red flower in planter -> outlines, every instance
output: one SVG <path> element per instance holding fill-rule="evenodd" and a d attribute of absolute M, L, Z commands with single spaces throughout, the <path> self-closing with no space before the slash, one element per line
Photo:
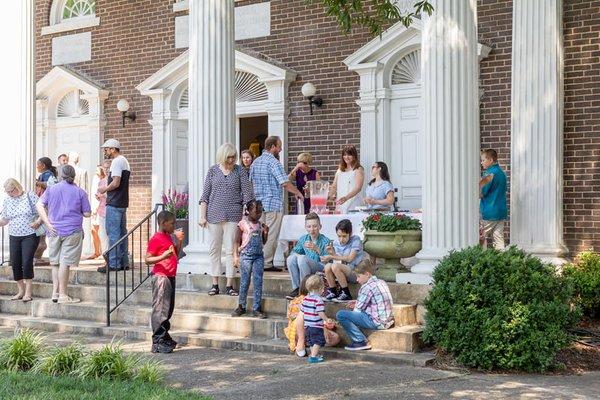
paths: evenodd
<path fill-rule="evenodd" d="M 374 214 L 376 215 L 373 215 L 372 219 L 374 219 L 372 220 L 376 222 L 380 221 L 381 217 L 381 215 L 379 214 Z"/>

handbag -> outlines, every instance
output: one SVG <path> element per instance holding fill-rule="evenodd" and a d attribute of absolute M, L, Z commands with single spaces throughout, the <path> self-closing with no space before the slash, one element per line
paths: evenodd
<path fill-rule="evenodd" d="M 35 215 L 31 222 L 35 222 L 38 218 L 39 216 L 33 205 L 33 204 L 29 195 L 27 192 L 26 196 L 31 210 Z M 38 237 L 45 235 L 46 233 L 46 229 L 43 223 L 37 228 L 33 230 Z"/>

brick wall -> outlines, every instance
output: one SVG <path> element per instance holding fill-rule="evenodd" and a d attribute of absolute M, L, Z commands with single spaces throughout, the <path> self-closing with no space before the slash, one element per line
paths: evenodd
<path fill-rule="evenodd" d="M 565 112 L 564 135 L 564 228 L 566 244 L 572 253 L 591 248 L 600 251 L 600 85 L 600 1 L 578 0 L 568 0 L 564 6 L 564 39 L 565 53 L 564 74 Z"/>
<path fill-rule="evenodd" d="M 107 119 L 106 138 L 116 138 L 121 142 L 124 154 L 128 159 L 132 168 L 130 209 L 128 217 L 130 225 L 134 224 L 151 210 L 151 128 L 147 121 L 150 117 L 152 104 L 150 98 L 140 95 L 134 87 L 182 52 L 174 47 L 174 19 L 176 15 L 172 10 L 173 0 L 96 0 L 97 15 L 100 19 L 100 26 L 46 36 L 40 36 L 41 28 L 48 25 L 52 0 L 38 0 L 36 15 L 36 48 L 37 54 L 36 75 L 38 80 L 51 70 L 51 37 L 83 32 L 92 32 L 92 60 L 70 66 L 104 86 L 111 93 L 105 103 L 105 111 Z M 137 121 L 133 123 L 127 122 L 125 128 L 122 127 L 121 116 L 116 107 L 116 102 L 122 98 L 126 98 L 137 115 Z"/>
<path fill-rule="evenodd" d="M 359 145 L 360 117 L 355 101 L 358 96 L 359 80 L 356 74 L 348 71 L 341 61 L 371 39 L 363 29 L 347 36 L 340 33 L 336 21 L 326 16 L 319 5 L 308 6 L 304 0 L 271 0 L 271 33 L 269 37 L 240 41 L 237 46 L 259 52 L 296 71 L 299 75 L 289 88 L 290 109 L 288 141 L 289 167 L 294 166 L 296 154 L 308 149 L 313 153 L 315 166 L 322 172 L 324 179 L 332 180 L 339 158 L 339 148 L 348 143 Z M 182 52 L 174 48 L 174 17 L 171 0 L 97 0 L 97 14 L 101 19 L 101 26 L 82 30 L 92 32 L 92 61 L 75 65 L 76 69 L 83 72 L 104 85 L 111 93 L 106 105 L 108 121 L 107 136 L 120 139 L 133 168 L 131 222 L 136 221 L 150 209 L 151 129 L 147 123 L 151 110 L 151 100 L 138 94 L 135 86 Z M 599 55 L 600 1 L 571 0 L 565 3 L 565 236 L 571 251 L 577 251 L 592 246 L 600 250 L 600 197 L 598 189 L 600 176 L 594 161 L 600 155 L 598 114 L 600 110 L 598 75 L 600 67 Z M 499 151 L 501 165 L 510 173 L 510 105 L 512 0 L 478 0 L 479 41 L 493 48 L 489 57 L 481 62 L 481 147 L 493 147 Z M 37 36 L 38 59 L 37 72 L 38 80 L 51 69 L 51 36 Z M 301 86 L 308 81 L 313 82 L 324 101 L 323 107 L 310 116 L 307 102 L 300 93 Z M 115 102 L 121 98 L 127 98 L 138 115 L 138 121 L 122 129 Z M 51 1 L 38 1 L 37 31 L 47 24 Z M 242 0 L 235 5 L 255 4 L 265 0 Z"/>

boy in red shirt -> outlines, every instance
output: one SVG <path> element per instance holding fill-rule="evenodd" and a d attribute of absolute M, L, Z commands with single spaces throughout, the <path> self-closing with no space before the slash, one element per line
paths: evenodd
<path fill-rule="evenodd" d="M 170 324 L 169 320 L 173 314 L 175 295 L 175 280 L 178 262 L 178 254 L 181 248 L 184 237 L 183 232 L 179 231 L 175 232 L 177 246 L 173 241 L 172 236 L 174 232 L 175 215 L 167 211 L 163 211 L 158 214 L 157 219 L 159 229 L 148 242 L 145 260 L 147 264 L 154 264 L 152 272 L 153 303 L 151 321 L 153 333 L 152 338 L 152 353 L 171 353 L 177 344 L 169 334 Z"/>

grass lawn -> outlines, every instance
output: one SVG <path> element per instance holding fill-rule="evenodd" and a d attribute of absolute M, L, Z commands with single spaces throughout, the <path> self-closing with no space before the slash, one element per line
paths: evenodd
<path fill-rule="evenodd" d="M 212 398 L 190 392 L 162 386 L 137 382 L 129 382 L 98 380 L 82 380 L 70 377 L 54 377 L 38 374 L 1 371 L 0 376 L 0 399 L 39 400 L 105 400 L 170 400 L 208 400 Z"/>

